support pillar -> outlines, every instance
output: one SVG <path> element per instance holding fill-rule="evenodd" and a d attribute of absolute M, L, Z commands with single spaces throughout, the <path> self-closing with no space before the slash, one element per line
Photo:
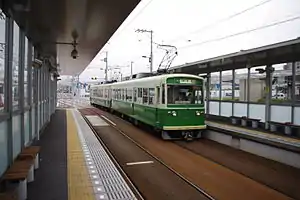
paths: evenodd
<path fill-rule="evenodd" d="M 233 69 L 232 72 L 232 114 L 230 115 L 234 116 L 234 109 L 235 95 L 235 69 Z"/>
<path fill-rule="evenodd" d="M 250 75 L 251 65 L 248 65 L 247 68 L 248 69 L 247 74 L 247 116 L 248 118 L 250 114 L 249 110 L 250 104 L 249 106 L 250 102 Z"/>
<path fill-rule="evenodd" d="M 219 116 L 221 116 L 221 108 L 222 110 L 221 106 L 222 94 L 222 72 L 220 69 L 219 76 L 219 84 L 220 82 L 219 87 Z"/>
<path fill-rule="evenodd" d="M 292 124 L 294 124 L 295 118 L 294 120 L 295 105 L 296 101 L 295 96 L 295 89 L 296 85 L 295 87 L 296 79 L 296 66 L 294 61 L 292 64 L 292 91 L 291 95 L 292 103 L 291 121 Z"/>
<path fill-rule="evenodd" d="M 211 73 L 209 72 L 207 73 L 206 86 L 206 113 L 209 114 L 210 104 L 209 106 L 210 102 L 209 103 L 210 96 L 210 89 L 211 77 Z"/>
<path fill-rule="evenodd" d="M 269 124 L 271 113 L 271 108 L 270 103 L 271 105 L 272 88 L 272 74 L 273 70 L 272 65 L 267 65 L 265 72 L 266 74 L 266 81 L 265 98 L 265 129 L 269 129 Z"/>

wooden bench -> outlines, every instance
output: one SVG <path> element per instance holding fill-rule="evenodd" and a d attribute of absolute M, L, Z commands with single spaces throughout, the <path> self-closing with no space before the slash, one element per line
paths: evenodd
<path fill-rule="evenodd" d="M 0 192 L 0 199 L 12 199 L 16 198 L 24 200 L 27 198 L 27 182 L 30 182 L 34 180 L 34 170 L 36 162 L 38 163 L 38 155 L 40 150 L 40 146 L 31 146 L 23 149 L 12 164 L 3 175 L 3 177 L 1 177 L 1 182 L 3 182 L 5 186 L 4 190 L 5 194 Z M 9 190 L 7 187 L 12 183 L 19 183 L 17 191 L 15 190 Z"/>
<path fill-rule="evenodd" d="M 8 169 L 4 174 L 2 178 L 2 180 L 5 184 L 6 188 L 5 189 L 5 195 L 9 196 L 9 194 L 7 194 L 7 185 L 11 184 L 12 183 L 19 183 L 17 191 L 15 192 L 19 197 L 19 199 L 24 200 L 27 198 L 27 181 L 28 175 L 33 166 L 34 163 L 33 160 L 20 160 L 16 159 L 12 165 L 12 166 L 8 168 Z"/>
<path fill-rule="evenodd" d="M 33 160 L 15 160 L 15 161 L 11 167 L 5 172 L 2 180 L 5 181 L 20 181 L 27 179 L 28 173 L 33 164 Z"/>
<path fill-rule="evenodd" d="M 26 159 L 30 159 L 34 160 L 34 168 L 37 169 L 38 169 L 39 165 L 39 157 L 40 147 L 38 146 L 31 146 L 24 148 L 20 154 L 18 155 L 18 159 L 22 160 Z"/>

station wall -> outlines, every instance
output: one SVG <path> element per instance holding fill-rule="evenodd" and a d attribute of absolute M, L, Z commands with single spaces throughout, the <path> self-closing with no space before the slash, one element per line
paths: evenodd
<path fill-rule="evenodd" d="M 44 64 L 39 68 L 33 67 L 32 62 L 36 54 L 36 50 L 26 36 L 24 31 L 15 23 L 12 16 L 7 16 L 0 9 L 0 176 L 4 173 L 7 168 L 24 147 L 31 144 L 34 140 L 38 140 L 40 132 L 50 120 L 50 116 L 55 112 L 56 104 L 56 86 L 57 80 L 49 70 L 48 66 Z"/>

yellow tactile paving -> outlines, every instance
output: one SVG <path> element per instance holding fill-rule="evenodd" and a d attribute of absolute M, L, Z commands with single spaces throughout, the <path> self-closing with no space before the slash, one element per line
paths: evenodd
<path fill-rule="evenodd" d="M 80 141 L 78 136 L 77 131 L 76 125 L 74 119 L 70 110 L 68 110 L 67 113 L 67 158 L 68 180 L 68 200 L 94 200 L 95 198 L 93 193 L 93 189 L 91 181 L 85 163 L 84 155 L 82 150 Z"/>
<path fill-rule="evenodd" d="M 247 132 L 254 135 L 259 135 L 274 139 L 290 142 L 295 143 L 300 143 L 300 140 L 298 139 L 291 138 L 283 136 L 275 135 L 274 135 L 267 133 L 259 131 L 251 130 L 245 128 L 232 126 L 230 125 L 223 124 L 217 123 L 210 121 L 206 121 L 209 122 L 211 124 L 219 125 L 223 125 L 221 126 L 229 128 L 236 131 L 242 130 L 241 131 Z"/>

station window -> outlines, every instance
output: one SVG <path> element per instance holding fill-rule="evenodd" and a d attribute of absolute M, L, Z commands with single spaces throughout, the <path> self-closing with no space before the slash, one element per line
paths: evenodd
<path fill-rule="evenodd" d="M 292 100 L 293 86 L 292 81 L 293 83 L 292 69 L 292 65 L 286 64 L 276 64 L 278 65 L 273 65 L 274 71 L 272 74 L 272 78 L 271 85 L 272 83 L 271 89 L 272 87 L 271 98 L 271 102 L 274 103 L 280 103 L 290 101 Z M 297 93 L 297 89 L 294 94 L 296 95 Z"/>
<path fill-rule="evenodd" d="M 233 80 L 234 84 L 233 86 L 234 88 L 234 100 L 237 101 L 247 101 L 247 99 L 245 95 L 245 91 L 247 90 L 247 85 L 245 84 L 247 79 L 248 73 L 248 69 L 238 69 L 236 70 L 235 71 L 235 80 Z"/>
<path fill-rule="evenodd" d="M 240 84 L 240 88 L 241 86 L 240 95 L 240 99 L 242 100 L 246 100 L 247 98 L 248 93 L 249 93 L 249 97 L 248 98 L 249 102 L 264 103 L 265 103 L 266 95 L 267 95 L 266 90 L 266 73 L 260 73 L 259 69 L 260 70 L 263 70 L 267 67 L 265 66 L 257 66 L 259 67 L 254 67 L 250 69 L 250 76 L 249 83 L 247 83 L 247 79 L 243 81 L 245 81 L 244 87 L 241 81 Z M 247 84 L 249 84 L 249 91 L 247 94 Z M 245 88 L 245 90 L 241 90 L 244 88 Z"/>
<path fill-rule="evenodd" d="M 233 82 L 232 78 L 233 78 L 232 74 L 232 70 L 228 70 L 226 71 L 222 71 L 222 76 L 221 93 L 221 100 L 228 101 L 232 101 L 233 99 L 232 88 Z"/>
<path fill-rule="evenodd" d="M 24 106 L 27 106 L 28 104 L 28 94 L 29 90 L 28 85 L 28 40 L 26 36 L 25 39 L 25 47 L 24 64 Z"/>
<path fill-rule="evenodd" d="M 5 99 L 4 95 L 5 91 L 5 85 L 6 81 L 4 81 L 5 79 L 5 43 L 6 45 L 5 38 L 6 33 L 5 35 L 6 29 L 5 22 L 6 16 L 5 18 L 4 12 L 3 14 L 0 8 L 0 112 L 4 111 L 4 103 Z"/>
<path fill-rule="evenodd" d="M 210 86 L 210 94 L 209 96 L 211 100 L 220 100 L 220 73 L 218 72 L 213 72 L 215 73 L 211 73 Z"/>
<path fill-rule="evenodd" d="M 143 88 L 143 104 L 148 104 L 149 93 L 148 92 L 148 88 Z"/>
<path fill-rule="evenodd" d="M 149 88 L 149 104 L 154 104 L 154 103 L 155 89 L 153 88 Z"/>
<path fill-rule="evenodd" d="M 20 95 L 19 88 L 19 44 L 20 34 L 19 26 L 14 22 L 13 41 L 13 54 L 12 73 L 12 101 L 13 109 L 15 110 L 19 108 L 19 93 Z"/>

